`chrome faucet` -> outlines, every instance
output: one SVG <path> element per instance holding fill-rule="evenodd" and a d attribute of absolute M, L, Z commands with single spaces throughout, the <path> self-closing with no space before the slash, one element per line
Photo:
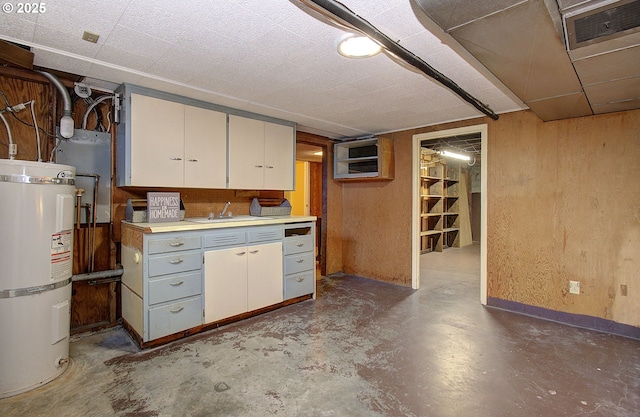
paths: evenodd
<path fill-rule="evenodd" d="M 228 200 L 224 206 L 224 207 L 220 213 L 219 213 L 218 217 L 222 218 L 225 214 L 228 208 L 231 204 Z"/>

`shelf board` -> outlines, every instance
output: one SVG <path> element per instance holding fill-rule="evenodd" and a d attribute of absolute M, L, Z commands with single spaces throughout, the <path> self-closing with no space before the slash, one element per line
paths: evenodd
<path fill-rule="evenodd" d="M 457 212 L 444 212 L 443 215 L 448 216 L 456 216 L 460 214 Z"/>
<path fill-rule="evenodd" d="M 423 213 L 422 212 L 421 217 L 427 217 L 440 216 L 444 213 L 438 212 L 435 212 L 431 213 Z"/>
<path fill-rule="evenodd" d="M 374 161 L 379 159 L 377 155 L 376 156 L 372 156 L 362 157 L 353 158 L 337 159 L 336 161 L 340 163 L 348 163 L 359 162 L 370 161 Z"/>
<path fill-rule="evenodd" d="M 457 199 L 460 197 L 458 196 L 447 195 L 443 197 L 445 197 L 446 198 L 453 199 Z"/>
<path fill-rule="evenodd" d="M 455 232 L 459 231 L 459 228 L 444 228 L 442 232 L 446 233 L 451 232 Z"/>
<path fill-rule="evenodd" d="M 422 231 L 420 232 L 420 236 L 427 236 L 440 234 L 443 232 L 439 230 L 428 230 L 426 231 Z"/>
<path fill-rule="evenodd" d="M 437 181 L 441 181 L 443 179 L 442 177 L 432 176 L 427 176 L 421 175 L 420 177 L 421 179 Z"/>
<path fill-rule="evenodd" d="M 424 194 L 423 194 L 419 197 L 426 198 L 443 198 L 443 196 L 441 195 Z"/>

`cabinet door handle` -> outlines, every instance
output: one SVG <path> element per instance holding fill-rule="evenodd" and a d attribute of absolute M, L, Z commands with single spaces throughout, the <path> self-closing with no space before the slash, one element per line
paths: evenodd
<path fill-rule="evenodd" d="M 266 168 L 269 169 L 273 169 L 274 167 L 275 166 L 266 165 Z"/>
<path fill-rule="evenodd" d="M 304 277 L 297 277 L 296 280 L 298 282 L 302 282 L 304 281 Z"/>
<path fill-rule="evenodd" d="M 183 241 L 176 241 L 178 242 L 173 242 L 169 244 L 169 246 L 174 247 L 178 247 L 183 246 L 185 242 Z"/>
<path fill-rule="evenodd" d="M 300 259 L 296 261 L 298 264 L 299 262 L 299 264 L 304 262 L 304 259 Z"/>
<path fill-rule="evenodd" d="M 168 159 L 176 161 L 180 161 L 183 159 L 179 157 L 171 157 Z"/>
<path fill-rule="evenodd" d="M 255 254 L 259 252 L 259 250 L 253 250 L 255 251 L 250 251 L 251 254 Z"/>
<path fill-rule="evenodd" d="M 189 158 L 186 160 L 189 162 L 195 162 L 199 161 L 197 159 Z"/>
<path fill-rule="evenodd" d="M 172 310 L 169 311 L 172 313 L 178 313 L 180 312 L 185 308 L 181 306 Z"/>
<path fill-rule="evenodd" d="M 177 281 L 175 282 L 171 282 L 170 285 L 176 287 L 181 285 L 185 282 L 183 281 Z"/>
<path fill-rule="evenodd" d="M 255 165 L 256 168 L 263 168 L 263 165 L 259 164 L 260 165 Z"/>
<path fill-rule="evenodd" d="M 241 252 L 235 254 L 238 256 L 242 256 L 246 254 L 246 251 Z"/>
<path fill-rule="evenodd" d="M 183 259 L 181 258 L 177 258 L 179 259 L 173 259 L 168 262 L 171 264 L 179 264 L 183 262 Z"/>

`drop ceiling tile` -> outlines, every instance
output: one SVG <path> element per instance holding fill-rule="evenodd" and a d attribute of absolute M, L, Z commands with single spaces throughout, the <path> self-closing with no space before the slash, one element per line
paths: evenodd
<path fill-rule="evenodd" d="M 589 100 L 592 105 L 600 105 L 627 100 L 631 98 L 636 99 L 640 98 L 640 76 L 638 77 L 634 77 L 610 81 L 592 85 L 585 86 L 585 92 Z"/>
<path fill-rule="evenodd" d="M 59 50 L 64 54 L 71 53 L 79 57 L 86 57 L 93 58 L 99 51 L 101 44 L 96 44 L 82 40 L 82 32 L 72 33 L 59 31 L 45 26 L 37 26 L 34 38 L 34 42 L 39 45 Z"/>
<path fill-rule="evenodd" d="M 131 0 L 111 0 L 107 2 L 94 0 L 87 0 L 82 2 L 70 1 L 66 1 L 50 2 L 46 3 L 46 12 L 38 15 L 38 26 L 48 27 L 60 32 L 71 33 L 74 37 L 86 30 L 100 35 L 99 44 L 110 34 L 118 20 Z"/>
<path fill-rule="evenodd" d="M 578 93 L 557 97 L 527 102 L 528 107 L 537 114 L 543 121 L 547 121 L 564 119 L 591 115 L 592 112 L 584 93 Z"/>
<path fill-rule="evenodd" d="M 594 114 L 601 114 L 629 110 L 640 109 L 640 98 L 613 103 L 608 103 L 600 105 L 592 105 Z"/>
<path fill-rule="evenodd" d="M 79 75 L 83 75 L 87 74 L 91 66 L 91 63 L 76 57 L 66 55 L 62 55 L 56 52 L 45 49 L 36 48 L 32 48 L 32 52 L 34 53 L 34 65 L 48 68 L 52 68 L 61 71 Z"/>
<path fill-rule="evenodd" d="M 477 21 L 451 32 L 457 40 L 525 102 L 550 97 L 568 94 L 581 91 L 581 86 L 576 76 L 563 44 L 542 1 L 525 4 Z"/>
<path fill-rule="evenodd" d="M 416 2 L 421 9 L 441 27 L 448 31 L 453 28 L 500 11 L 521 2 L 521 0 L 503 0 L 481 1 L 455 0 L 416 0 Z"/>
<path fill-rule="evenodd" d="M 401 42 L 406 38 L 425 31 L 424 27 L 420 24 L 417 18 L 409 19 L 406 17 L 412 15 L 410 8 L 410 2 L 402 2 L 398 5 L 388 9 L 377 15 L 372 17 L 369 21 L 378 29 L 392 40 Z"/>
<path fill-rule="evenodd" d="M 36 26 L 36 20 L 35 16 L 31 19 L 21 19 L 14 16 L 5 16 L 6 21 L 2 22 L 6 25 L 0 34 L 0 38 L 6 39 L 15 42 L 20 43 L 22 39 L 23 41 L 32 42 L 35 34 Z"/>
<path fill-rule="evenodd" d="M 574 66 L 583 84 L 586 85 L 601 83 L 609 80 L 640 76 L 640 45 L 635 47 L 619 50 L 576 61 L 574 62 Z"/>
<path fill-rule="evenodd" d="M 133 54 L 152 60 L 160 58 L 172 45 L 172 44 L 144 33 L 137 30 L 128 28 L 124 26 L 118 25 L 104 42 L 104 47 L 116 51 L 124 51 Z"/>

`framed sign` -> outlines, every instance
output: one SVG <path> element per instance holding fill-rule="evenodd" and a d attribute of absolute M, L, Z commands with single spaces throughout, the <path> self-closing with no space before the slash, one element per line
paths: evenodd
<path fill-rule="evenodd" d="M 180 192 L 147 192 L 147 220 L 149 223 L 160 222 L 175 222 L 180 220 Z"/>

